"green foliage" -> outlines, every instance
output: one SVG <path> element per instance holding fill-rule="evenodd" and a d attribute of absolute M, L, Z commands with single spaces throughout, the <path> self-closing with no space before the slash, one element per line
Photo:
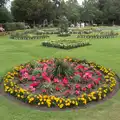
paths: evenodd
<path fill-rule="evenodd" d="M 84 41 L 81 41 L 77 40 L 79 41 L 75 40 L 59 40 L 57 41 L 44 41 L 43 40 L 42 45 L 48 47 L 52 47 L 64 49 L 68 50 L 69 49 L 80 47 L 91 45 L 90 44 L 88 40 Z"/>
<path fill-rule="evenodd" d="M 73 78 L 74 82 L 77 83 L 81 81 L 80 79 L 80 75 L 75 75 Z"/>
<path fill-rule="evenodd" d="M 60 75 L 65 76 L 69 76 L 73 75 L 74 71 L 74 70 L 70 65 L 68 62 L 64 62 L 63 60 L 59 59 L 55 59 L 55 68 L 53 70 L 53 76 L 55 77 Z"/>
<path fill-rule="evenodd" d="M 4 7 L 0 7 L 0 23 L 8 22 L 12 22 L 12 18 L 13 20 L 11 13 L 7 10 L 8 9 Z"/>
<path fill-rule="evenodd" d="M 35 69 L 34 71 L 33 69 L 32 75 L 36 76 L 37 75 L 43 72 L 40 70 Z"/>
<path fill-rule="evenodd" d="M 60 33 L 65 33 L 63 32 L 68 33 L 68 19 L 64 16 L 62 17 L 60 17 L 59 20 Z"/>
<path fill-rule="evenodd" d="M 10 23 L 4 23 L 3 25 L 6 31 L 12 31 L 17 30 L 21 30 L 25 29 L 25 23 L 19 22 L 14 22 Z"/>
<path fill-rule="evenodd" d="M 0 7 L 3 7 L 7 2 L 8 1 L 10 0 L 0 0 Z"/>
<path fill-rule="evenodd" d="M 20 32 L 16 31 L 18 32 L 15 32 L 11 33 L 10 38 L 13 39 L 21 39 L 25 40 L 38 39 L 48 38 L 49 36 L 45 34 L 43 33 L 45 32 L 38 30 L 35 29 L 31 30 L 27 30 Z"/>

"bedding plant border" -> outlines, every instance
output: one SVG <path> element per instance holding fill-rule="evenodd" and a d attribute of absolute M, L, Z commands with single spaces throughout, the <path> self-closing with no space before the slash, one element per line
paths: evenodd
<path fill-rule="evenodd" d="M 86 60 L 82 60 L 70 58 L 67 57 L 66 60 L 78 63 L 83 63 L 87 64 L 95 69 L 100 70 L 105 76 L 105 80 L 110 79 L 110 86 L 106 85 L 108 84 L 106 82 L 103 87 L 97 88 L 99 89 L 88 94 L 84 94 L 80 97 L 72 98 L 64 98 L 60 97 L 52 96 L 47 95 L 33 94 L 22 88 L 17 84 L 14 81 L 13 83 L 14 77 L 19 76 L 19 71 L 24 68 L 26 64 L 22 64 L 18 66 L 14 67 L 14 69 L 9 72 L 4 76 L 3 81 L 4 87 L 4 91 L 10 95 L 13 96 L 18 99 L 24 102 L 25 103 L 29 104 L 33 106 L 43 107 L 52 108 L 58 108 L 62 109 L 69 108 L 78 108 L 86 105 L 93 102 L 93 101 L 98 102 L 105 99 L 105 98 L 115 90 L 119 83 L 117 82 L 119 78 L 118 77 L 115 72 L 114 72 L 111 70 L 104 67 L 93 62 L 87 62 Z M 42 60 L 37 60 L 43 62 L 49 60 L 47 59 L 40 59 Z"/>

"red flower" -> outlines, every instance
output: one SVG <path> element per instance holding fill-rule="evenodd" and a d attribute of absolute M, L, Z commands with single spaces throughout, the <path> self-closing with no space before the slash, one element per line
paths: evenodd
<path fill-rule="evenodd" d="M 85 86 L 83 89 L 82 87 L 82 91 L 86 91 L 87 90 Z"/>
<path fill-rule="evenodd" d="M 91 78 L 92 78 L 92 73 L 90 72 L 86 72 L 83 77 L 83 78 L 87 80 Z"/>
<path fill-rule="evenodd" d="M 36 79 L 35 75 L 34 77 L 33 75 L 31 79 L 33 80 L 31 81 L 33 81 L 37 80 Z"/>
<path fill-rule="evenodd" d="M 56 87 L 56 91 L 60 91 L 60 89 L 57 85 Z"/>
<path fill-rule="evenodd" d="M 80 84 L 76 84 L 75 88 L 76 86 L 76 89 L 80 89 Z"/>
<path fill-rule="evenodd" d="M 98 85 L 99 84 L 99 80 L 94 80 L 95 84 Z"/>
<path fill-rule="evenodd" d="M 102 75 L 100 71 L 96 71 L 96 72 L 99 76 L 103 76 Z"/>
<path fill-rule="evenodd" d="M 68 84 L 68 80 L 65 76 L 63 79 L 63 84 L 66 84 L 64 85 Z"/>
<path fill-rule="evenodd" d="M 77 69 L 84 69 L 84 66 L 82 65 L 80 65 L 75 68 Z"/>
<path fill-rule="evenodd" d="M 30 84 L 30 86 L 35 87 L 36 87 L 41 83 L 39 82 L 32 82 L 34 83 Z"/>
<path fill-rule="evenodd" d="M 46 93 L 47 91 L 48 90 L 44 89 L 43 88 L 42 93 Z"/>
<path fill-rule="evenodd" d="M 92 88 L 92 84 L 90 84 L 86 87 L 90 89 Z"/>
<path fill-rule="evenodd" d="M 36 89 L 32 86 L 29 86 L 29 90 L 32 92 L 35 92 Z"/>
<path fill-rule="evenodd" d="M 46 76 L 48 75 L 46 74 L 48 73 L 44 72 L 42 74 L 43 79 L 48 80 L 46 81 L 51 82 L 50 78 Z"/>
<path fill-rule="evenodd" d="M 75 93 L 77 95 L 81 94 L 80 93 L 80 91 L 76 90 Z"/>
<path fill-rule="evenodd" d="M 69 95 L 71 92 L 70 90 L 66 90 L 64 93 L 65 96 Z"/>
<path fill-rule="evenodd" d="M 54 83 L 59 83 L 59 79 L 58 78 L 54 78 Z"/>
<path fill-rule="evenodd" d="M 23 69 L 19 71 L 22 73 L 22 74 L 26 72 L 28 72 L 26 68 Z"/>
<path fill-rule="evenodd" d="M 96 79 L 99 81 L 102 79 L 100 78 Z"/>
<path fill-rule="evenodd" d="M 43 71 L 46 71 L 48 67 L 48 65 L 44 63 Z"/>

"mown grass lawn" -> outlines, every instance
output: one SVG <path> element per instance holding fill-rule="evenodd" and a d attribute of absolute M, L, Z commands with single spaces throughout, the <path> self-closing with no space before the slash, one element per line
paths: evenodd
<path fill-rule="evenodd" d="M 67 56 L 74 57 L 82 59 L 87 59 L 87 60 L 96 62 L 105 66 L 113 69 L 119 76 L 120 74 L 120 40 L 119 38 L 99 40 L 93 40 L 91 41 L 92 45 L 90 46 L 68 50 L 64 50 L 53 48 L 49 48 L 41 46 L 40 45 L 40 40 L 30 41 L 24 41 L 10 40 L 7 35 L 6 37 L 0 37 L 0 76 L 2 76 L 9 70 L 14 66 L 20 64 L 20 63 L 24 63 L 33 59 L 36 59 L 45 57 L 49 58 L 54 57 L 65 57 Z M 120 90 L 113 98 L 101 104 L 95 105 L 95 106 L 84 109 L 70 111 L 48 112 L 44 112 L 26 107 L 8 99 L 2 96 L 0 96 L 0 120 L 120 120 L 120 113 L 119 115 L 120 109 Z M 58 38 L 57 37 L 53 35 L 48 39 L 52 39 L 56 40 Z M 70 38 L 72 39 L 75 37 L 73 36 Z"/>

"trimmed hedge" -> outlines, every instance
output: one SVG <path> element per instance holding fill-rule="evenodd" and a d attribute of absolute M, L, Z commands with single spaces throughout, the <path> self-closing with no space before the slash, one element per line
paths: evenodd
<path fill-rule="evenodd" d="M 57 41 L 46 41 L 42 42 L 42 45 L 48 47 L 53 47 L 57 48 L 66 49 L 68 50 L 69 49 L 80 47 L 86 46 L 90 45 L 89 41 L 83 41 L 69 40 L 62 40 L 64 41 L 59 40 Z"/>
<path fill-rule="evenodd" d="M 25 25 L 25 23 L 21 22 L 15 22 L 11 23 L 4 23 L 2 24 L 6 32 L 7 31 L 11 31 L 18 30 L 22 30 L 26 28 Z"/>

